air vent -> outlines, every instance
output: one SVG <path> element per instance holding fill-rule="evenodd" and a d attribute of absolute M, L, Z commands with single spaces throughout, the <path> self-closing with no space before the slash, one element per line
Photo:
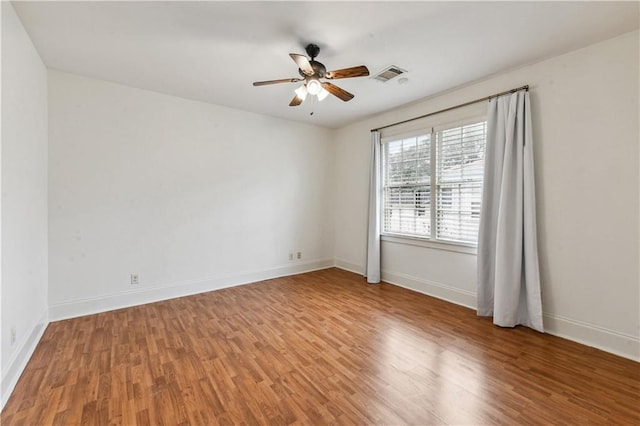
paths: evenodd
<path fill-rule="evenodd" d="M 374 79 L 382 82 L 386 82 L 394 78 L 407 72 L 407 71 L 393 65 L 386 68 L 377 74 L 373 77 Z"/>

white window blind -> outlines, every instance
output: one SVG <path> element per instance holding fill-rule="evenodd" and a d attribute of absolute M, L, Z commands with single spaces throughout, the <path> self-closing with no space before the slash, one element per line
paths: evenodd
<path fill-rule="evenodd" d="M 486 121 L 441 130 L 436 133 L 437 143 L 436 191 L 437 195 L 437 208 L 436 223 L 438 239 L 454 242 L 477 244 L 484 165 L 484 151 L 486 135 Z"/>
<path fill-rule="evenodd" d="M 431 129 L 412 136 L 383 142 L 383 168 L 382 227 L 384 233 L 416 237 L 432 240 L 471 245 L 477 244 L 477 234 L 479 225 L 486 132 L 486 121 L 478 121 L 467 124 Z"/>
<path fill-rule="evenodd" d="M 431 134 L 425 134 L 388 142 L 383 145 L 383 167 L 385 171 L 383 181 L 383 228 L 386 232 L 409 235 L 429 236 L 431 231 Z"/>

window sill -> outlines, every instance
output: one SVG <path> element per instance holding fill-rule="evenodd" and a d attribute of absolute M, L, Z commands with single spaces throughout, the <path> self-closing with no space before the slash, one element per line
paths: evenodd
<path fill-rule="evenodd" d="M 477 247 L 475 246 L 427 240 L 420 238 L 407 236 L 387 234 L 381 234 L 381 241 L 397 244 L 410 245 L 427 248 L 450 251 L 455 252 L 473 255 L 477 255 Z"/>

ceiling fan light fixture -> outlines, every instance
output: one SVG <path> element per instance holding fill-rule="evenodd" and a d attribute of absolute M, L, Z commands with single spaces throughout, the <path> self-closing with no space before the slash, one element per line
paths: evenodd
<path fill-rule="evenodd" d="M 329 94 L 329 92 L 323 88 L 320 89 L 322 90 L 318 93 L 317 98 L 318 96 L 318 101 L 321 101 L 325 99 Z"/>
<path fill-rule="evenodd" d="M 309 94 L 314 95 L 318 95 L 323 89 L 321 83 L 316 79 L 309 79 L 306 84 L 306 88 Z"/>
<path fill-rule="evenodd" d="M 308 91 L 306 86 L 304 85 L 301 86 L 295 90 L 296 95 L 302 100 L 303 100 L 306 98 Z"/>

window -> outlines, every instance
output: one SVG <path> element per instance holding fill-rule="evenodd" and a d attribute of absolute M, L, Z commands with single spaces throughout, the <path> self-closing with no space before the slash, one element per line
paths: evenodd
<path fill-rule="evenodd" d="M 383 185 L 384 231 L 398 234 L 428 236 L 431 231 L 431 188 L 430 179 L 431 171 L 430 156 L 431 146 L 431 134 L 425 134 L 403 139 L 395 140 L 383 144 L 384 172 Z"/>
<path fill-rule="evenodd" d="M 486 121 L 476 120 L 469 123 L 433 128 L 408 137 L 385 140 L 382 147 L 383 172 L 382 183 L 383 233 L 423 238 L 428 240 L 470 245 L 476 245 L 480 214 L 486 130 Z"/>

